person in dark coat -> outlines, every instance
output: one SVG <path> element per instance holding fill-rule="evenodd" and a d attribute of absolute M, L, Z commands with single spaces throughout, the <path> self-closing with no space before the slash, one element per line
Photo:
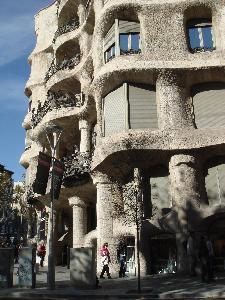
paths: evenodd
<path fill-rule="evenodd" d="M 119 272 L 119 277 L 121 278 L 126 276 L 125 271 L 126 273 L 126 253 L 125 244 L 121 242 L 119 245 L 117 252 L 117 256 L 119 263 L 120 267 Z"/>
<path fill-rule="evenodd" d="M 199 252 L 199 256 L 201 268 L 201 275 L 202 281 L 207 282 L 211 281 L 213 276 L 212 269 L 212 265 L 211 261 L 213 253 L 213 251 L 211 243 L 209 243 L 207 238 L 206 236 L 202 236 L 200 241 Z"/>

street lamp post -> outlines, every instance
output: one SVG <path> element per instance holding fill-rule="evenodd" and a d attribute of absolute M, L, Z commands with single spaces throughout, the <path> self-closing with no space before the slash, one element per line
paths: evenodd
<path fill-rule="evenodd" d="M 59 127 L 53 124 L 53 125 L 46 130 L 46 136 L 48 140 L 51 150 L 51 167 L 50 171 L 51 175 L 51 198 L 50 217 L 49 221 L 50 225 L 49 227 L 50 229 L 48 243 L 48 264 L 47 281 L 47 285 L 48 289 L 55 289 L 55 268 L 54 247 L 54 166 L 56 153 L 56 149 L 61 135 L 62 133 L 62 128 Z"/>

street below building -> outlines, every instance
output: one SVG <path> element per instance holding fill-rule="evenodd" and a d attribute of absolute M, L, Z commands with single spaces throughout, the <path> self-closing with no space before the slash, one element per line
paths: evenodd
<path fill-rule="evenodd" d="M 143 277 L 141 281 L 142 289 L 142 293 L 138 295 L 137 288 L 137 278 L 135 277 L 104 279 L 99 280 L 99 288 L 91 290 L 79 290 L 75 287 L 71 287 L 70 282 L 70 271 L 65 267 L 56 267 L 56 290 L 48 290 L 46 282 L 47 278 L 47 268 L 45 267 L 41 268 L 36 277 L 36 289 L 24 289 L 18 287 L 18 280 L 16 275 L 17 267 L 14 267 L 14 287 L 10 289 L 0 289 L 0 299 L 43 299 L 47 300 L 62 299 L 108 299 L 112 300 L 117 299 L 138 299 L 142 300 L 147 299 L 194 299 L 207 299 L 211 298 L 216 299 L 224 299 L 225 295 L 225 273 L 218 273 L 213 281 L 209 283 L 202 282 L 199 276 L 193 277 L 171 274 L 161 274 Z"/>

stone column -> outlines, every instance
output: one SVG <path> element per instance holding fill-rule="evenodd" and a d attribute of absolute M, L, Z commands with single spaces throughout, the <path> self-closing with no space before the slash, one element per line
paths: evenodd
<path fill-rule="evenodd" d="M 96 126 L 97 132 L 96 141 L 97 145 L 99 141 L 103 136 L 104 131 L 103 124 L 103 117 L 104 119 L 103 112 L 102 101 L 102 97 L 97 91 L 95 94 L 95 99 L 97 115 L 97 122 Z"/>
<path fill-rule="evenodd" d="M 86 204 L 84 200 L 78 197 L 74 196 L 74 197 L 69 198 L 69 202 L 73 209 L 73 248 L 83 247 L 84 237 L 87 232 L 87 208 Z"/>
<path fill-rule="evenodd" d="M 163 71 L 159 74 L 156 85 L 158 106 L 159 128 L 163 130 L 166 129 L 194 128 L 194 124 L 192 118 L 191 110 L 191 106 L 184 83 L 184 79 L 182 75 L 177 71 Z"/>
<path fill-rule="evenodd" d="M 97 270 L 98 274 L 100 273 L 102 268 L 101 261 L 99 253 L 101 246 L 108 241 L 110 254 L 111 262 L 109 266 L 110 268 L 110 273 L 114 276 L 118 276 L 119 266 L 117 260 L 117 252 L 118 242 L 117 238 L 113 235 L 114 218 L 112 213 L 114 205 L 116 205 L 117 201 L 121 200 L 118 188 L 118 186 L 112 183 L 107 177 L 102 174 L 95 174 L 94 178 L 94 182 L 97 187 L 97 244 Z"/>
<path fill-rule="evenodd" d="M 178 271 L 185 272 L 187 264 L 186 261 L 186 251 L 184 242 L 185 242 L 187 238 L 187 234 L 188 230 L 197 230 L 199 225 L 200 215 L 201 191 L 199 187 L 199 182 L 198 178 L 199 174 L 198 165 L 195 157 L 191 155 L 179 154 L 180 155 L 175 155 L 171 158 L 169 166 L 170 175 L 171 191 L 171 195 L 173 203 L 173 207 L 177 213 L 177 230 L 176 234 L 177 248 L 177 260 Z"/>
<path fill-rule="evenodd" d="M 80 148 L 80 152 L 83 153 L 90 152 L 91 144 L 91 124 L 86 120 L 79 120 L 79 128 L 81 132 Z"/>

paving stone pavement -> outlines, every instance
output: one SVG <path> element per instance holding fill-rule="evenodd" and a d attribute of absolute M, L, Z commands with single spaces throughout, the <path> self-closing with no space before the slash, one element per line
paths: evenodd
<path fill-rule="evenodd" d="M 137 278 L 133 277 L 106 279 L 100 279 L 100 288 L 93 290 L 78 290 L 70 286 L 70 277 L 69 270 L 65 267 L 56 267 L 56 290 L 46 290 L 47 272 L 47 268 L 45 267 L 40 269 L 40 271 L 37 275 L 36 280 L 36 289 L 22 289 L 18 287 L 18 279 L 16 275 L 16 267 L 14 273 L 14 287 L 10 289 L 0 289 L 0 299 L 43 299 L 47 300 L 62 299 L 108 299 L 112 300 L 119 299 L 136 299 L 140 300 L 151 299 L 211 299 L 225 299 L 225 273 L 219 273 L 211 283 L 202 283 L 199 277 L 194 277 L 182 276 L 174 274 L 163 274 L 143 277 L 141 281 L 142 287 L 142 294 L 137 294 Z"/>

